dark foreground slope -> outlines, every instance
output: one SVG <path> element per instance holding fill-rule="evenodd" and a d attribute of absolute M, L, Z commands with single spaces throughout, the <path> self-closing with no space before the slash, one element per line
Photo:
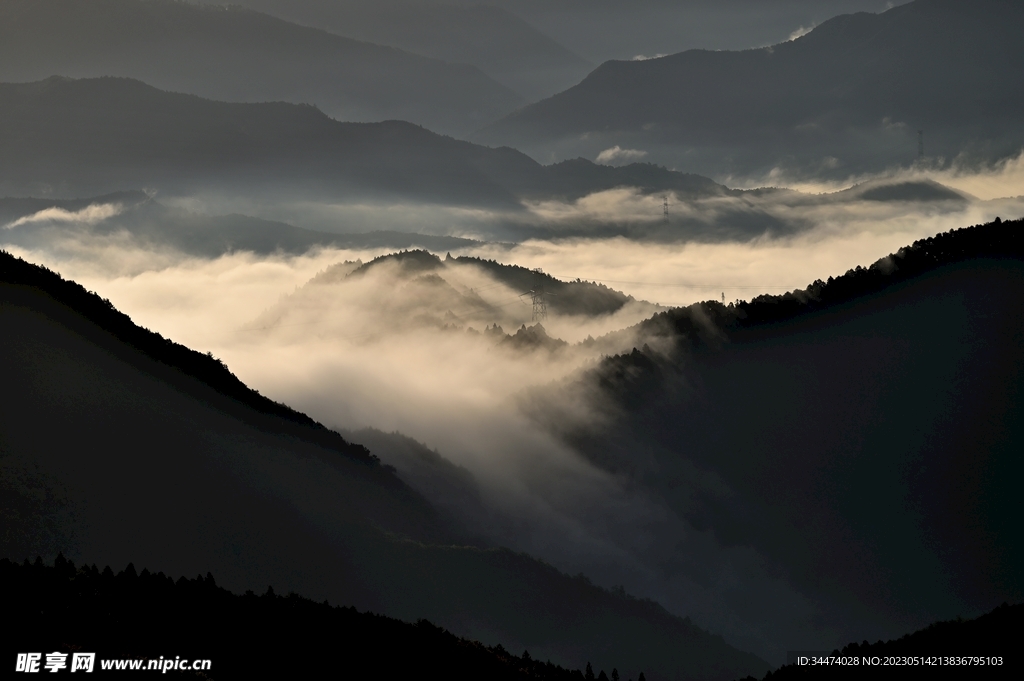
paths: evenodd
<path fill-rule="evenodd" d="M 789 679 L 820 678 L 858 679 L 865 678 L 945 678 L 954 674 L 986 679 L 1006 679 L 1019 678 L 1023 664 L 1014 651 L 1019 647 L 1019 633 L 1024 625 L 1024 605 L 1009 605 L 1004 603 L 990 612 L 973 619 L 957 619 L 934 623 L 923 629 L 889 641 L 853 643 L 830 653 L 818 651 L 825 664 L 810 664 L 815 655 L 804 655 L 803 663 L 797 660 L 764 676 L 765 681 L 785 681 Z M 844 664 L 828 664 L 837 658 L 843 659 Z"/>
<path fill-rule="evenodd" d="M 1024 65 L 1024 52 L 1017 29 L 1024 21 L 1024 7 L 1012 0 L 989 0 L 967 3 L 950 0 L 916 0 L 877 14 L 861 13 L 834 17 L 798 39 L 764 48 L 741 51 L 692 50 L 648 61 L 606 61 L 576 87 L 513 113 L 476 136 L 481 142 L 510 144 L 546 160 L 554 148 L 561 157 L 583 154 L 590 157 L 614 145 L 649 151 L 652 159 L 683 169 L 696 167 L 707 173 L 764 173 L 779 164 L 788 169 L 842 177 L 911 162 L 918 156 L 918 130 L 923 130 L 927 157 L 951 159 L 964 152 L 968 158 L 989 160 L 1019 153 L 1022 142 L 1019 113 L 1024 105 L 1024 90 L 1015 75 Z"/>
<path fill-rule="evenodd" d="M 161 672 L 177 676 L 224 679 L 323 677 L 340 672 L 362 678 L 402 679 L 440 674 L 449 679 L 585 679 L 582 672 L 531 659 L 527 650 L 521 657 L 502 649 L 459 638 L 423 619 L 414 624 L 323 602 L 318 603 L 294 594 L 279 596 L 270 587 L 260 597 L 251 591 L 239 596 L 217 586 L 212 575 L 177 579 L 143 569 L 140 575 L 131 564 L 118 574 L 85 565 L 79 568 L 59 554 L 51 568 L 41 562 L 19 564 L 0 559 L 0 600 L 8 617 L 17 618 L 24 625 L 3 640 L 4 659 L 29 651 L 63 652 L 70 658 L 74 652 L 96 652 L 94 673 L 104 674 L 103 660 L 144 659 L 144 670 L 151 660 L 210 661 L 209 669 Z M 123 676 L 125 671 L 113 669 L 109 673 Z"/>
<path fill-rule="evenodd" d="M 667 355 L 645 349 L 612 358 L 571 386 L 606 417 L 603 427 L 564 425 L 572 419 L 558 408 L 563 392 L 538 409 L 539 415 L 596 463 L 656 494 L 690 525 L 725 545 L 753 550 L 816 604 L 823 628 L 832 627 L 838 642 L 892 636 L 937 619 L 974 614 L 1024 596 L 1023 508 L 1018 490 L 1024 437 L 1024 223 L 1005 221 L 956 231 L 918 242 L 870 266 L 784 296 L 765 296 L 733 306 L 705 303 L 657 315 L 640 326 L 653 337 L 676 342 Z"/>
<path fill-rule="evenodd" d="M 84 77 L 115 76 L 137 78 L 164 89 L 234 102 L 283 101 L 314 104 L 337 119 L 354 121 L 407 120 L 447 133 L 464 133 L 491 122 L 525 102 L 521 97 L 474 67 L 432 59 L 391 47 L 357 41 L 238 7 L 205 7 L 167 0 L 0 0 L 0 81 L 25 82 L 53 76 Z"/>
<path fill-rule="evenodd" d="M 635 675 L 642 667 L 651 679 L 723 679 L 761 671 L 767 666 L 652 603 L 605 591 L 581 577 L 571 578 L 530 557 L 505 550 L 463 547 L 442 518 L 366 451 L 301 415 L 248 389 L 215 360 L 141 329 L 98 297 L 48 271 L 3 254 L 0 258 L 0 355 L 5 388 L 0 395 L 0 512 L 4 521 L 0 554 L 19 560 L 38 554 L 53 558 L 59 551 L 79 562 L 121 566 L 131 562 L 174 575 L 213 572 L 233 592 L 277 588 L 410 620 L 424 617 L 455 632 L 575 666 L 587 661 Z"/>
<path fill-rule="evenodd" d="M 398 121 L 369 124 L 337 122 L 313 106 L 278 103 L 250 104 L 226 103 L 158 90 L 135 80 L 115 78 L 83 79 L 52 78 L 35 83 L 0 84 L 0 193 L 10 196 L 85 196 L 145 187 L 167 194 L 195 193 L 239 195 L 265 202 L 273 198 L 338 200 L 351 197 L 493 206 L 517 210 L 522 198 L 573 197 L 618 185 L 639 186 L 648 191 L 670 190 L 683 197 L 726 194 L 727 189 L 707 179 L 640 164 L 630 169 L 600 168 L 587 161 L 545 167 L 511 148 L 492 149 L 438 135 L 416 125 Z"/>

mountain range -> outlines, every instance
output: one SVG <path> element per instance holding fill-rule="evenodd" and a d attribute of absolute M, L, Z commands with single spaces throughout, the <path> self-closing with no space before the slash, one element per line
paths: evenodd
<path fill-rule="evenodd" d="M 645 153 L 650 160 L 680 169 L 695 169 L 719 178 L 729 175 L 764 176 L 773 168 L 806 175 L 843 177 L 915 162 L 921 154 L 929 161 L 989 162 L 1018 154 L 1024 141 L 1019 126 L 1024 93 L 1020 82 L 1005 75 L 1024 66 L 1024 52 L 1014 27 L 1024 24 L 1024 8 L 1010 0 L 963 3 L 950 0 L 918 0 L 875 14 L 864 12 L 833 17 L 798 38 L 762 48 L 737 51 L 690 50 L 654 59 L 604 62 L 575 87 L 515 112 L 472 136 L 478 142 L 513 145 L 546 162 L 581 155 L 591 158 L 614 146 Z"/>
<path fill-rule="evenodd" d="M 407 120 L 444 133 L 467 133 L 525 104 L 524 98 L 470 65 L 436 59 L 299 25 L 237 6 L 219 7 L 164 0 L 3 0 L 0 4 L 0 81 L 29 82 L 52 76 L 83 78 L 110 76 L 137 78 L 162 89 L 235 102 L 282 101 L 315 105 L 333 117 L 351 121 Z"/>
<path fill-rule="evenodd" d="M 112 78 L 78 80 L 54 78 L 34 83 L 0 85 L 0 193 L 21 199 L 4 200 L 5 224 L 50 207 L 78 205 L 77 201 L 142 188 L 161 201 L 198 197 L 216 209 L 223 201 L 238 210 L 259 212 L 261 206 L 285 206 L 268 222 L 222 217 L 212 220 L 161 208 L 156 201 L 126 200 L 124 213 L 94 226 L 94 230 L 125 228 L 149 239 L 204 252 L 232 247 L 260 252 L 272 246 L 291 252 L 303 245 L 376 243 L 370 236 L 344 239 L 296 231 L 279 223 L 307 219 L 286 206 L 309 204 L 432 205 L 488 209 L 465 232 L 500 241 L 581 236 L 617 236 L 669 242 L 685 239 L 749 239 L 766 233 L 789 234 L 807 227 L 793 208 L 860 201 L 929 204 L 960 210 L 970 198 L 931 181 L 899 179 L 873 181 L 844 192 L 820 196 L 770 189 L 743 191 L 731 189 L 702 176 L 672 171 L 649 162 L 610 166 L 578 158 L 545 166 L 512 148 L 490 148 L 442 136 L 402 121 L 366 124 L 336 122 L 314 107 L 282 103 L 244 104 L 219 102 L 158 90 L 138 81 Z M 646 205 L 590 216 L 575 203 L 587 196 L 612 190 L 649 198 Z M 450 250 L 454 243 L 387 236 L 382 243 L 397 248 L 413 246 Z M 367 231 L 330 217 L 312 219 L 318 230 L 334 232 Z M 662 219 L 661 200 L 672 198 L 671 214 Z M 441 223 L 434 228 L 443 234 L 461 231 Z M 547 202 L 553 202 L 555 219 L 544 218 Z M 3 240 L 16 244 L 20 236 L 10 233 Z"/>
<path fill-rule="evenodd" d="M 0 85 L 0 188 L 7 196 L 48 195 L 65 198 L 93 195 L 142 187 L 167 194 L 220 193 L 267 201 L 275 199 L 338 200 L 350 198 L 416 201 L 521 210 L 523 198 L 572 198 L 623 185 L 638 186 L 650 192 L 669 190 L 683 196 L 723 195 L 728 189 L 704 177 L 673 172 L 646 163 L 618 169 L 581 160 L 544 167 L 513 148 L 493 149 L 442 136 L 407 122 L 340 123 L 313 106 L 282 103 L 245 104 L 217 102 L 190 95 L 164 92 L 135 80 L 116 78 L 74 79 L 56 77 L 32 83 Z"/>
<path fill-rule="evenodd" d="M 490 4 L 468 3 L 436 3 L 413 0 L 384 0 L 377 2 L 325 2 L 321 0 L 243 0 L 237 4 L 294 22 L 327 30 L 339 35 L 397 48 L 447 62 L 471 65 L 530 101 L 535 101 L 574 85 L 593 68 L 593 64 L 575 54 L 506 8 Z"/>
<path fill-rule="evenodd" d="M 140 326 L 109 301 L 50 270 L 0 252 L 0 603 L 25 625 L 13 641 L 70 650 L 101 643 L 123 656 L 153 655 L 156 631 L 199 658 L 200 643 L 215 641 L 236 674 L 301 673 L 275 658 L 342 643 L 367 676 L 437 672 L 455 677 L 595 680 L 591 665 L 616 681 L 719 681 L 804 675 L 804 668 L 773 669 L 797 647 L 855 655 L 999 654 L 1020 618 L 1024 573 L 1019 486 L 1024 425 L 1024 219 L 991 221 L 921 239 L 874 262 L 784 294 L 666 308 L 583 279 L 562 280 L 535 265 L 680 296 L 705 281 L 784 276 L 764 263 L 806 252 L 802 272 L 909 232 L 919 236 L 1021 207 L 1003 192 L 1024 148 L 1023 5 L 1016 0 L 917 0 L 881 9 L 880 0 L 782 1 L 773 11 L 755 0 L 300 0 L 0 0 L 0 247 L 75 274 L 133 313 L 221 355 L 197 351 Z M 734 36 L 773 35 L 772 44 L 734 52 L 711 21 L 703 38 L 677 22 L 684 15 L 735 22 Z M 783 29 L 790 18 L 838 8 L 863 11 Z M 849 188 L 820 194 L 759 184 Z M 262 668 L 253 650 L 279 644 Z M 774 18 L 754 28 L 738 26 L 760 13 Z M 705 47 L 661 55 L 662 44 Z"/>

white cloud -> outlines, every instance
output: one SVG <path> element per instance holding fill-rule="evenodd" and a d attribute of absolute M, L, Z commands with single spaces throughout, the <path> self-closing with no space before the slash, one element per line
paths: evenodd
<path fill-rule="evenodd" d="M 78 211 L 73 212 L 57 207 L 53 207 L 41 210 L 33 214 L 18 219 L 11 223 L 4 226 L 5 229 L 11 229 L 27 224 L 50 222 L 94 224 L 118 215 L 123 211 L 123 206 L 119 204 L 92 204 Z"/>
<path fill-rule="evenodd" d="M 617 145 L 599 153 L 596 159 L 597 163 L 609 164 L 617 162 L 628 162 L 635 161 L 646 156 L 647 152 L 642 150 L 632 149 L 623 149 Z"/>
<path fill-rule="evenodd" d="M 788 37 L 788 41 L 792 41 L 797 39 L 811 32 L 815 27 L 814 23 L 807 27 L 802 26 L 802 25 L 792 32 Z"/>

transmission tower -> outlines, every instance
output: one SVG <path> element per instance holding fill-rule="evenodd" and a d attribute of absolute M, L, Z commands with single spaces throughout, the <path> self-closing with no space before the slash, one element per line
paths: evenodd
<path fill-rule="evenodd" d="M 669 205 L 667 197 L 663 198 L 663 219 L 668 221 L 669 215 Z"/>
<path fill-rule="evenodd" d="M 532 321 L 537 321 L 546 320 L 548 316 L 547 307 L 547 297 L 556 294 L 545 292 L 543 285 L 541 285 L 524 293 L 520 296 L 530 295 L 532 303 Z"/>
<path fill-rule="evenodd" d="M 544 292 L 542 291 L 531 291 L 532 305 L 532 320 L 536 321 L 547 320 L 547 304 L 544 296 Z"/>

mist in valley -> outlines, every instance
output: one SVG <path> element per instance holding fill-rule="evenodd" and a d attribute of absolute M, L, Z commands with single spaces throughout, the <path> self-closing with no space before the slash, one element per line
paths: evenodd
<path fill-rule="evenodd" d="M 96 290 L 140 324 L 221 359 L 248 385 L 360 441 L 359 433 L 376 442 L 372 450 L 429 500 L 452 517 L 472 541 L 528 552 L 571 574 L 583 572 L 600 584 L 651 599 L 769 660 L 778 660 L 794 641 L 825 649 L 846 639 L 898 632 L 900 625 L 875 612 L 854 613 L 819 601 L 751 545 L 724 543 L 712 530 L 696 528 L 648 491 L 595 465 L 535 418 L 533 396 L 582 377 L 603 358 L 647 345 L 655 352 L 668 352 L 661 339 L 646 336 L 635 325 L 661 310 L 708 299 L 731 301 L 792 290 L 871 262 L 917 239 L 950 229 L 1022 213 L 1021 199 L 972 196 L 918 176 L 872 178 L 828 194 L 769 189 L 692 201 L 671 196 L 667 218 L 662 196 L 629 189 L 603 191 L 574 201 L 527 204 L 530 228 L 550 236 L 514 242 L 491 241 L 506 215 L 433 206 L 308 205 L 288 215 L 320 227 L 333 215 L 337 232 L 418 226 L 424 231 L 467 239 L 459 247 L 437 252 L 315 247 L 302 253 L 234 251 L 203 258 L 171 245 L 143 241 L 131 231 L 131 211 L 115 201 L 72 209 L 46 208 L 5 224 L 6 249 Z M 599 427 L 607 418 L 595 397 L 562 403 L 575 427 Z M 563 302 L 546 290 L 547 318 L 536 321 L 530 291 L 541 290 L 548 275 L 579 289 Z M 215 207 L 207 198 L 174 203 L 192 214 Z M 694 486 L 720 486 L 712 474 L 693 471 Z M 637 225 L 666 230 L 672 238 L 637 234 Z M 998 176 L 1016 188 L 1016 166 L 1006 166 Z M 512 277 L 544 277 L 539 286 L 516 285 Z M 35 244 L 24 235 L 49 229 Z M 97 226 L 117 219 L 119 226 L 97 232 Z M 776 227 L 754 233 L 758 219 Z M 756 216 L 737 227 L 737 213 Z M 980 182 L 962 175 L 963 188 Z"/>
<path fill-rule="evenodd" d="M 391 497 L 436 510 L 443 522 L 408 516 L 465 547 L 509 547 L 623 597 L 650 600 L 777 667 L 791 650 L 830 650 L 856 640 L 894 638 L 942 617 L 972 616 L 1020 594 L 1016 544 L 1002 552 L 1003 526 L 992 520 L 980 549 L 956 534 L 985 500 L 941 514 L 918 497 L 954 459 L 922 464 L 931 434 L 944 445 L 971 434 L 1001 472 L 1003 445 L 1015 443 L 1018 317 L 1024 284 L 1018 265 L 995 254 L 838 305 L 801 326 L 782 315 L 752 330 L 742 325 L 748 300 L 779 309 L 818 304 L 820 290 L 849 271 L 900 273 L 893 255 L 914 242 L 965 227 L 1024 217 L 1024 159 L 1014 90 L 1000 87 L 999 45 L 1017 45 L 1009 27 L 1019 8 L 999 0 L 974 13 L 940 1 L 717 2 L 529 0 L 243 1 L 239 3 L 112 0 L 0 3 L 0 249 L 82 284 L 140 325 L 222 362 L 246 385 L 365 446 L 423 499 L 392 488 L 373 509 L 385 518 Z M 324 545 L 350 551 L 330 486 L 349 475 L 276 449 L 247 460 L 241 439 L 230 450 L 239 489 L 271 488 Z M 845 497 L 832 474 L 864 463 L 892 476 L 874 498 Z M 443 624 L 491 645 L 505 642 L 483 605 Z M 391 534 L 360 567 L 426 547 L 433 539 Z M 407 619 L 420 602 L 382 578 L 378 586 Z M 830 530 L 851 538 L 849 554 L 805 546 Z M 536 647 L 575 665 L 563 639 L 541 632 Z M 877 546 L 857 534 L 885 513 L 892 531 Z M 331 594 L 326 562 L 303 585 Z M 953 107 L 950 84 L 969 84 L 970 107 Z M 797 468 L 793 492 L 774 488 L 788 464 Z M 978 390 L 980 407 L 963 406 L 956 385 Z M 900 560 L 921 577 L 908 587 Z M 890 449 L 908 458 L 873 463 Z M 763 477 L 772 497 L 743 476 Z M 120 41 L 122 23 L 139 29 Z M 303 573 L 301 560 L 279 574 Z"/>

